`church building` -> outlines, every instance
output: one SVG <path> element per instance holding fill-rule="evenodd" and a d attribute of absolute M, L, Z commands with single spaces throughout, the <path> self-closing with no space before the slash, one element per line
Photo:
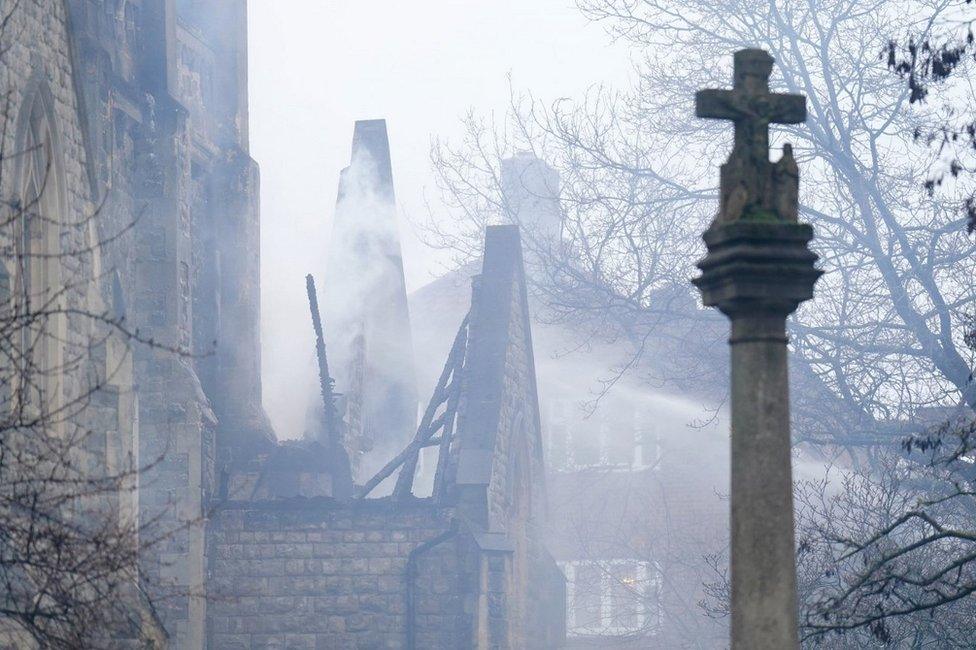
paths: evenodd
<path fill-rule="evenodd" d="M 540 416 L 519 233 L 514 227 L 489 228 L 482 271 L 472 287 L 471 310 L 451 324 L 454 354 L 446 352 L 445 380 L 429 403 L 418 400 L 398 239 L 384 231 L 394 200 L 385 125 L 379 120 L 357 124 L 352 161 L 341 182 L 335 227 L 367 223 L 371 239 L 355 235 L 349 245 L 383 255 L 387 268 L 366 291 L 382 285 L 384 298 L 356 313 L 325 300 L 328 318 L 348 316 L 359 329 L 349 341 L 329 341 L 342 398 L 350 494 L 335 494 L 337 457 L 321 440 L 280 443 L 261 407 L 259 173 L 248 147 L 246 1 L 240 0 L 35 0 L 0 4 L 3 20 L 4 122 L 0 185 L 5 197 L 28 197 L 36 210 L 28 230 L 1 232 L 6 252 L 0 280 L 11 307 L 19 286 L 47 290 L 70 285 L 63 305 L 104 315 L 103 329 L 68 317 L 52 317 L 39 356 L 47 367 L 61 368 L 70 348 L 101 340 L 88 368 L 64 370 L 39 390 L 53 404 L 72 400 L 86 371 L 107 378 L 84 416 L 86 425 L 103 434 L 90 445 L 92 467 L 116 467 L 124 457 L 143 467 L 129 498 L 118 499 L 119 515 L 140 521 L 149 546 L 139 568 L 148 603 L 133 603 L 138 615 L 126 643 L 156 648 L 558 648 L 564 632 L 564 579 L 541 539 L 547 501 Z M 422 450 L 437 450 L 434 486 L 413 486 Z M 380 467 L 388 474 L 368 491 L 365 486 Z M 30 246 L 32 266 L 25 270 L 20 246 Z M 417 403 L 427 404 L 427 416 L 417 428 Z M 342 268 L 324 278 L 327 296 Z"/>

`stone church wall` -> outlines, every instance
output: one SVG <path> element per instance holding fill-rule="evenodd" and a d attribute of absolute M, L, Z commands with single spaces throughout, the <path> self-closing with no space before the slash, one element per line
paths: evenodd
<path fill-rule="evenodd" d="M 482 273 L 474 279 L 471 306 L 470 353 L 466 363 L 466 377 L 459 412 L 459 446 L 457 472 L 459 507 L 469 519 L 481 525 L 489 536 L 498 536 L 494 544 L 511 552 L 506 571 L 511 584 L 504 607 L 507 642 L 530 647 L 551 647 L 562 634 L 563 576 L 540 541 L 547 507 L 532 340 L 518 227 L 493 225 L 486 230 L 486 244 Z M 485 627 L 491 633 L 501 634 L 501 621 Z"/>
<path fill-rule="evenodd" d="M 185 353 L 148 346 L 133 346 L 133 381 L 138 384 L 139 457 L 150 466 L 140 478 L 139 507 L 143 521 L 158 520 L 163 542 L 145 557 L 144 572 L 169 595 L 157 604 L 175 648 L 203 648 L 207 603 L 201 596 L 207 565 L 204 517 L 219 486 L 221 466 L 273 444 L 273 435 L 260 406 L 258 170 L 247 150 L 246 7 L 244 0 L 139 0 L 50 0 L 21 4 L 67 6 L 72 37 L 62 45 L 73 53 L 79 71 L 78 90 L 84 104 L 83 125 L 91 151 L 88 169 L 98 196 L 100 229 L 107 236 L 118 235 L 106 249 L 103 267 L 113 282 L 113 307 L 129 328 L 168 347 L 181 348 Z"/>
<path fill-rule="evenodd" d="M 211 577 L 210 646 L 213 650 L 240 650 L 270 647 L 303 649 L 328 648 L 405 648 L 408 625 L 414 625 L 419 648 L 462 648 L 454 643 L 461 613 L 462 587 L 458 578 L 458 538 L 454 536 L 420 553 L 417 549 L 451 531 L 451 511 L 434 507 L 428 500 L 398 505 L 385 498 L 340 504 L 330 499 L 307 501 L 300 499 L 293 503 L 271 502 L 224 506 L 213 520 Z M 412 616 L 408 615 L 407 573 L 413 553 L 415 557 Z"/>
<path fill-rule="evenodd" d="M 16 178 L 14 163 L 22 158 L 14 155 L 22 142 L 18 142 L 32 101 L 40 95 L 49 117 L 53 120 L 56 137 L 52 153 L 62 164 L 64 187 L 64 203 L 69 211 L 69 217 L 80 223 L 92 210 L 91 188 L 87 174 L 84 136 L 80 125 L 79 108 L 75 91 L 75 73 L 68 38 L 68 15 L 62 2 L 25 2 L 21 8 L 13 13 L 1 36 L 4 42 L 2 91 L 12 93 L 2 110 L 3 153 L 9 159 L 3 173 L 3 191 L 6 196 L 17 192 L 13 185 Z M 80 257 L 73 263 L 85 263 Z"/>
<path fill-rule="evenodd" d="M 27 2 L 13 11 L 0 36 L 2 51 L 0 90 L 4 98 L 0 111 L 0 136 L 2 140 L 3 167 L 0 176 L 0 195 L 5 203 L 32 202 L 23 193 L 24 168 L 36 153 L 27 150 L 26 136 L 31 120 L 38 117 L 48 124 L 52 138 L 48 142 L 50 162 L 42 193 L 60 211 L 44 218 L 57 222 L 60 250 L 43 251 L 54 255 L 71 250 L 83 250 L 94 243 L 96 234 L 91 227 L 94 199 L 86 167 L 86 145 L 81 124 L 81 112 L 75 91 L 75 73 L 68 37 L 69 20 L 63 2 Z M 56 261 L 61 278 L 91 278 L 91 283 L 77 282 L 65 295 L 69 307 L 86 309 L 90 299 L 101 305 L 103 287 L 95 283 L 95 255 L 67 255 Z M 91 323 L 84 319 L 65 319 L 66 334 L 71 345 L 85 345 L 91 336 Z M 75 376 L 67 376 L 64 387 L 65 399 L 84 389 Z M 4 274 L 12 278 L 18 270 L 7 267 Z M 12 233 L 6 229 L 0 235 L 8 242 Z M 30 212 L 41 211 L 38 206 L 26 206 Z M 5 213 L 2 220 L 6 223 L 12 214 Z M 4 260 L 13 263 L 12 254 Z"/>
<path fill-rule="evenodd" d="M 541 544 L 533 544 L 527 561 L 519 561 L 516 547 L 502 533 L 479 533 L 456 521 L 456 510 L 436 506 L 430 498 L 397 504 L 388 498 L 340 503 L 326 498 L 286 502 L 228 503 L 214 516 L 210 545 L 211 566 L 208 647 L 215 650 L 362 648 L 454 650 L 465 648 L 546 650 L 559 647 L 564 635 L 564 578 Z"/>
<path fill-rule="evenodd" d="M 93 142 L 88 128 L 91 116 L 83 90 L 87 70 L 78 57 L 78 44 L 73 36 L 74 18 L 65 0 L 35 0 L 20 2 L 0 2 L 0 15 L 4 20 L 0 40 L 0 94 L 5 98 L 0 109 L 0 196 L 5 207 L 23 205 L 29 214 L 40 214 L 42 227 L 56 229 L 49 246 L 33 252 L 35 259 L 25 264 L 43 264 L 41 277 L 51 278 L 51 287 L 28 285 L 31 295 L 63 292 L 61 305 L 71 315 L 51 317 L 61 358 L 80 355 L 81 362 L 61 366 L 44 358 L 40 363 L 42 373 L 57 374 L 55 399 L 67 404 L 83 400 L 87 406 L 67 417 L 54 416 L 51 426 L 59 430 L 82 429 L 85 433 L 84 449 L 78 449 L 80 466 L 95 475 L 126 470 L 139 457 L 138 398 L 136 394 L 131 349 L 126 339 L 91 315 L 121 316 L 111 271 L 114 261 L 108 242 L 113 232 L 102 211 L 105 192 L 95 172 Z M 47 158 L 39 200 L 24 195 L 25 168 L 39 157 Z M 0 274 L 4 300 L 10 300 L 11 281 L 19 282 L 22 271 L 7 247 Z M 152 621 L 145 630 L 133 625 L 133 638 L 115 638 L 118 647 L 143 647 L 148 638 L 134 638 L 147 633 L 158 643 L 165 632 Z M 136 518 L 139 499 L 133 489 L 106 501 L 124 517 Z M 19 230 L 26 216 L 15 212 L 0 216 L 7 227 L 0 230 L 4 245 L 10 245 L 11 224 Z M 26 146 L 27 131 L 47 130 L 33 149 Z M 7 642 L 9 627 L 0 623 L 0 646 Z M 19 637 L 11 647 L 31 647 L 31 643 Z M 147 615 L 138 602 L 133 600 L 133 613 Z"/>

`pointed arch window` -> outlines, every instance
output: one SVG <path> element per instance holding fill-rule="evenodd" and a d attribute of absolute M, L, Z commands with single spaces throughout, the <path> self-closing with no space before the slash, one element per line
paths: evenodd
<path fill-rule="evenodd" d="M 13 255 L 9 263 L 11 309 L 16 322 L 16 340 L 9 342 L 17 348 L 17 376 L 14 381 L 21 404 L 36 418 L 55 420 L 63 402 L 64 349 L 66 322 L 64 311 L 66 296 L 62 270 L 61 236 L 65 212 L 63 169 L 58 153 L 56 131 L 42 96 L 39 92 L 31 104 L 17 157 L 21 160 L 11 225 Z"/>

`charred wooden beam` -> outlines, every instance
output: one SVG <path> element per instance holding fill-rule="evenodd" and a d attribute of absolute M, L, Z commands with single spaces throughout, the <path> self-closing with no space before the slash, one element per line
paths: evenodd
<path fill-rule="evenodd" d="M 309 303 L 316 340 L 316 349 L 321 397 L 323 402 L 324 416 L 324 429 L 323 442 L 330 446 L 338 446 L 342 444 L 342 422 L 336 406 L 336 400 L 337 396 L 334 390 L 334 381 L 330 374 L 327 357 L 322 324 L 319 309 L 316 290 L 313 276 L 309 273 L 306 277 L 306 285 Z"/>
<path fill-rule="evenodd" d="M 442 465 L 446 466 L 441 457 L 447 453 L 452 438 L 467 344 L 467 332 L 468 318 L 465 317 L 456 336 L 446 363 L 413 439 L 410 444 L 362 486 L 357 493 L 358 498 L 364 498 L 396 471 L 400 469 L 393 495 L 395 499 L 401 499 L 411 493 L 421 448 L 439 445 L 438 472 L 440 473 Z M 437 415 L 443 405 L 444 410 Z"/>

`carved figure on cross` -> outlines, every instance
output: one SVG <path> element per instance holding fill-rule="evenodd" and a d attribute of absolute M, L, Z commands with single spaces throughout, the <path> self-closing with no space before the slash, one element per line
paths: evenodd
<path fill-rule="evenodd" d="M 734 82 L 732 90 L 706 89 L 696 93 L 696 113 L 698 117 L 734 121 L 735 135 L 733 151 L 721 171 L 721 207 L 717 221 L 726 222 L 744 218 L 778 218 L 787 221 L 796 221 L 798 174 L 790 145 L 785 145 L 783 158 L 774 165 L 769 162 L 769 124 L 798 124 L 806 120 L 806 99 L 803 95 L 769 93 L 769 79 L 774 59 L 763 50 L 750 49 L 737 52 L 734 57 Z"/>

